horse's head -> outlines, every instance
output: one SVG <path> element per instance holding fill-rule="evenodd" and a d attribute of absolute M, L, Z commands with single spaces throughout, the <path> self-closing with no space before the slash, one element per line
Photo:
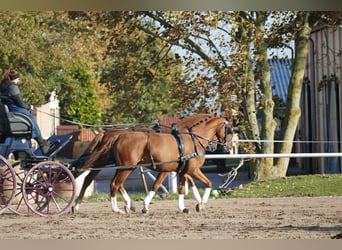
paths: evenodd
<path fill-rule="evenodd" d="M 216 133 L 215 135 L 217 139 L 218 148 L 219 147 L 220 147 L 222 152 L 229 152 L 232 146 L 232 142 L 233 132 L 229 125 L 228 119 L 225 117 L 220 117 L 217 121 Z"/>
<path fill-rule="evenodd" d="M 215 115 L 209 116 L 204 118 L 194 125 L 191 129 L 196 135 L 204 136 L 209 142 L 209 144 L 216 144 L 216 147 L 220 147 L 223 152 L 228 152 L 232 145 L 232 132 L 228 125 L 228 119 L 225 117 Z"/>

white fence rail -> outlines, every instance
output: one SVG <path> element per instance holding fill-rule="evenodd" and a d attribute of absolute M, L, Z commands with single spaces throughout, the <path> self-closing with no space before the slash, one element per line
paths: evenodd
<path fill-rule="evenodd" d="M 277 153 L 279 154 L 206 154 L 205 157 L 207 159 L 234 159 L 255 158 L 307 158 L 316 157 L 314 158 L 321 157 L 342 157 L 342 153 L 293 153 L 283 154 Z"/>

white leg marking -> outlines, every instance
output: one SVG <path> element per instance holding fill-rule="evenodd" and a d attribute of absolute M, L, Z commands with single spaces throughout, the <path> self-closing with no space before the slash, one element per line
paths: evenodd
<path fill-rule="evenodd" d="M 198 203 L 200 203 L 202 200 L 198 190 L 196 186 L 193 186 L 192 189 L 193 194 Z"/>
<path fill-rule="evenodd" d="M 74 206 L 74 209 L 76 212 L 79 211 L 79 204 L 77 202 Z"/>
<path fill-rule="evenodd" d="M 111 197 L 111 201 L 112 211 L 118 213 L 124 213 L 123 211 L 118 208 L 117 197 L 115 196 L 116 197 Z"/>
<path fill-rule="evenodd" d="M 122 195 L 128 210 L 131 208 L 131 200 L 128 194 L 126 193 L 128 192 L 124 192 Z"/>
<path fill-rule="evenodd" d="M 179 194 L 179 199 L 178 202 L 179 208 L 182 212 L 185 208 L 184 201 L 184 195 L 183 194 Z"/>
<path fill-rule="evenodd" d="M 211 192 L 211 188 L 205 188 L 204 195 L 203 193 L 202 201 L 203 203 L 207 203 Z"/>
<path fill-rule="evenodd" d="M 155 194 L 155 193 L 154 191 L 150 191 L 146 197 L 145 198 L 143 203 L 144 207 L 146 210 L 147 212 L 148 208 L 148 207 Z"/>

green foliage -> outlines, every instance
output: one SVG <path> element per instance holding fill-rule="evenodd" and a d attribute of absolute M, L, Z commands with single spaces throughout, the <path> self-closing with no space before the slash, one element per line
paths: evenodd
<path fill-rule="evenodd" d="M 127 123 L 150 123 L 164 115 L 170 115 L 174 114 L 179 110 L 180 100 L 177 98 L 181 90 L 178 86 L 182 85 L 182 74 L 180 61 L 176 60 L 170 51 L 170 46 L 162 44 L 161 40 L 153 37 L 137 29 L 134 24 L 130 23 L 130 26 L 120 34 L 123 38 L 117 41 L 117 45 L 118 49 L 108 54 L 112 59 L 112 63 L 105 67 L 101 78 L 110 93 L 112 104 L 112 112 L 108 112 L 106 116 L 109 122 L 121 121 Z"/>
<path fill-rule="evenodd" d="M 61 104 L 61 116 L 78 122 L 99 124 L 101 120 L 101 105 L 97 105 L 98 101 L 96 94 L 96 80 L 92 65 L 94 62 L 88 56 L 90 52 L 81 50 L 87 42 L 90 46 L 90 39 L 86 40 L 87 36 L 82 37 L 83 41 L 79 42 L 77 38 L 79 38 L 79 28 L 82 24 L 73 21 L 67 18 L 66 12 L 0 12 L 0 19 L 2 22 L 0 29 L 0 42 L 2 45 L 0 48 L 0 60 L 2 73 L 11 68 L 17 69 L 21 74 L 21 86 L 24 98 L 30 103 L 36 105 L 47 103 L 50 91 L 56 90 L 58 96 Z M 94 49 L 94 46 L 88 49 Z"/>
<path fill-rule="evenodd" d="M 102 124 L 106 122 L 151 122 L 163 115 L 173 114 L 178 111 L 179 105 L 178 97 L 179 93 L 172 87 L 182 82 L 181 64 L 179 60 L 174 60 L 169 47 L 164 45 L 157 39 L 143 34 L 136 27 L 136 23 L 140 21 L 127 12 L 114 12 L 102 11 L 98 12 L 58 11 L 35 12 L 23 11 L 0 11 L 0 25 L 0 74 L 12 67 L 21 72 L 21 86 L 24 98 L 30 103 L 36 105 L 46 103 L 50 92 L 56 90 L 61 106 L 61 116 L 76 123 L 95 124 Z"/>
<path fill-rule="evenodd" d="M 70 117 L 72 121 L 77 123 L 98 125 L 102 124 L 102 118 L 101 111 L 97 108 L 98 98 L 96 93 L 96 89 L 94 83 L 94 79 L 86 65 L 80 62 L 70 69 L 65 80 L 67 80 L 66 84 L 63 84 L 63 91 L 61 94 L 61 98 L 65 101 L 61 104 L 61 108 L 64 112 L 65 116 Z M 72 107 L 71 105 L 65 106 L 65 103 L 69 104 L 72 103 Z"/>

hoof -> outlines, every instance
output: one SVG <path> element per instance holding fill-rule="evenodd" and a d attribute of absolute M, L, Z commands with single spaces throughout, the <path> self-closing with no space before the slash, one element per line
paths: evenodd
<path fill-rule="evenodd" d="M 120 209 L 112 209 L 113 213 L 120 214 L 128 214 L 126 212 Z"/>
<path fill-rule="evenodd" d="M 143 214 L 147 214 L 149 210 L 145 208 L 143 208 L 142 211 Z"/>
<path fill-rule="evenodd" d="M 189 214 L 190 213 L 189 209 L 185 208 L 181 211 L 184 213 Z"/>
<path fill-rule="evenodd" d="M 126 206 L 124 207 L 125 211 L 125 214 L 130 214 L 131 210 L 132 209 Z"/>
<path fill-rule="evenodd" d="M 73 214 L 77 213 L 77 212 L 79 209 L 79 205 L 77 204 L 78 205 L 73 205 L 71 208 L 71 213 Z"/>
<path fill-rule="evenodd" d="M 202 203 L 200 203 L 196 205 L 196 211 L 199 212 L 203 210 L 204 210 L 204 204 Z"/>
<path fill-rule="evenodd" d="M 134 211 L 135 213 L 136 209 L 135 205 L 133 201 L 131 201 L 131 205 L 130 209 L 133 213 Z"/>

